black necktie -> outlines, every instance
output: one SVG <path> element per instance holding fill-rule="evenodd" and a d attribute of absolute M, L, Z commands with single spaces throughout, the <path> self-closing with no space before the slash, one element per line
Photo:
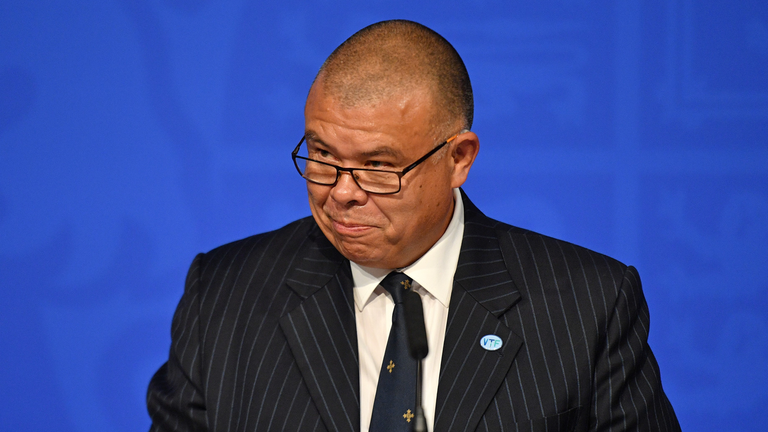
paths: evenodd
<path fill-rule="evenodd" d="M 412 279 L 400 272 L 390 272 L 380 284 L 392 295 L 395 303 L 392 321 L 392 325 L 378 381 L 370 427 L 370 432 L 383 432 L 410 431 L 415 409 L 417 366 L 417 362 L 410 356 L 409 352 L 403 303 L 404 294 L 411 289 Z"/>

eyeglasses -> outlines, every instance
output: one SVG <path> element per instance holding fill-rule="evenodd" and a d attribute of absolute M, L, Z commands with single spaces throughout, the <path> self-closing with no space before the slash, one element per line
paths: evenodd
<path fill-rule="evenodd" d="M 457 133 L 399 172 L 364 168 L 346 168 L 300 156 L 298 153 L 306 137 L 302 138 L 292 153 L 292 158 L 299 174 L 308 181 L 319 185 L 334 186 L 338 181 L 342 172 L 349 172 L 356 184 L 365 192 L 377 194 L 395 194 L 401 190 L 401 178 L 453 140 L 459 135 Z"/>

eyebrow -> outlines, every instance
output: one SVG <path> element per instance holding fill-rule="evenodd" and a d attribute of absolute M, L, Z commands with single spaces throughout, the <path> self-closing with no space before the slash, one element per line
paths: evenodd
<path fill-rule="evenodd" d="M 401 158 L 403 156 L 400 152 L 389 147 L 380 147 L 375 149 L 361 153 L 362 156 L 366 157 L 389 156 L 397 158 Z"/>
<path fill-rule="evenodd" d="M 403 154 L 399 151 L 390 147 L 382 146 L 368 151 L 361 152 L 360 156 L 367 158 L 382 156 L 390 156 L 396 158 L 402 158 Z M 328 148 L 333 148 L 333 146 L 328 144 L 319 138 L 315 132 L 311 131 L 307 131 L 305 134 L 305 140 L 314 142 Z"/>
<path fill-rule="evenodd" d="M 310 141 L 316 142 L 323 145 L 327 145 L 317 136 L 317 134 L 311 131 L 307 131 L 304 136 L 305 141 Z"/>

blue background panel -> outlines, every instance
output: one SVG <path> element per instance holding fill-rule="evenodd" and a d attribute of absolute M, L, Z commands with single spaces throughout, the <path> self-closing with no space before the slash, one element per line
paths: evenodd
<path fill-rule="evenodd" d="M 279 227 L 309 213 L 304 185 L 288 157 L 303 132 L 303 103 L 314 75 L 328 53 L 356 30 L 381 19 L 406 18 L 422 22 L 444 35 L 463 56 L 474 85 L 481 153 L 464 189 L 488 215 L 606 253 L 639 268 L 652 315 L 651 344 L 662 368 L 664 386 L 685 431 L 760 431 L 768 401 L 768 152 L 768 9 L 760 0 L 543 1 L 519 4 L 496 0 L 425 2 L 133 0 L 11 1 L 0 1 L 0 301 L 0 430 L 84 432 L 145 430 L 149 424 L 143 397 L 150 376 L 167 359 L 171 316 L 182 291 L 186 269 L 195 254 L 226 242 Z"/>

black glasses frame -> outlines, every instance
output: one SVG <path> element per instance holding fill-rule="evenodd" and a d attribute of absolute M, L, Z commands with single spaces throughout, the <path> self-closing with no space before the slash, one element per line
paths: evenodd
<path fill-rule="evenodd" d="M 302 144 L 306 140 L 306 136 L 303 136 L 297 146 L 292 152 L 292 159 L 299 174 L 306 180 L 313 183 L 328 186 L 335 186 L 340 178 L 341 172 L 348 172 L 357 185 L 362 190 L 368 193 L 383 195 L 394 194 L 399 193 L 402 187 L 401 179 L 406 174 L 425 161 L 443 147 L 455 139 L 460 134 L 456 134 L 432 149 L 426 154 L 400 171 L 392 171 L 376 169 L 360 168 L 350 168 L 342 167 L 308 158 L 301 156 L 297 156 Z M 355 171 L 361 171 L 378 172 L 396 174 L 398 177 L 398 187 L 396 191 L 390 192 L 375 192 L 366 190 L 358 181 L 357 177 L 354 174 Z M 331 183 L 322 183 L 306 178 L 301 171 L 296 159 L 300 159 L 332 167 L 336 169 L 336 175 L 335 180 Z"/>

